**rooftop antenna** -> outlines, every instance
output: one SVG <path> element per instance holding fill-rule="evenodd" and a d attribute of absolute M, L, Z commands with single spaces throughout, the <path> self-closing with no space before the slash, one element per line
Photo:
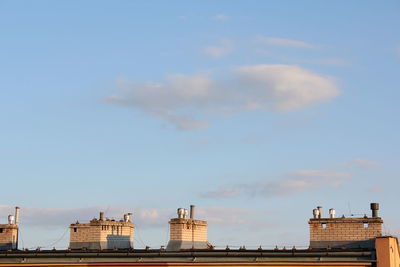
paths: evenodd
<path fill-rule="evenodd" d="M 351 211 L 351 206 L 349 201 L 348 203 L 349 215 L 352 216 L 353 216 L 353 215 Z"/>

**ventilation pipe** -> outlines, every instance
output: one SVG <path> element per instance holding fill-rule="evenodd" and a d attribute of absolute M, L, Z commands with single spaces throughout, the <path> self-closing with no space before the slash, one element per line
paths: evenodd
<path fill-rule="evenodd" d="M 194 205 L 190 205 L 190 219 L 194 220 L 192 219 L 194 219 L 194 214 L 195 206 Z"/>
<path fill-rule="evenodd" d="M 8 224 L 13 224 L 14 222 L 15 217 L 12 215 L 8 215 Z"/>
<path fill-rule="evenodd" d="M 185 218 L 185 209 L 181 208 L 178 208 L 177 210 L 178 218 L 181 219 Z"/>
<path fill-rule="evenodd" d="M 17 205 L 17 207 L 15 207 L 15 217 L 14 224 L 18 227 L 19 221 L 19 217 L 20 209 Z M 18 229 L 17 227 L 17 231 L 16 242 L 15 249 L 18 250 L 19 236 L 19 227 Z"/>
<path fill-rule="evenodd" d="M 20 208 L 19 207 L 15 207 L 15 224 L 18 225 L 19 223 L 19 218 Z"/>
<path fill-rule="evenodd" d="M 371 202 L 370 207 L 372 211 L 372 216 L 373 218 L 377 218 L 378 217 L 379 203 L 372 203 Z"/>
<path fill-rule="evenodd" d="M 317 209 L 313 209 L 313 215 L 314 219 L 317 219 L 319 216 L 319 210 Z"/>
<path fill-rule="evenodd" d="M 127 213 L 128 219 L 127 217 L 127 222 L 131 222 L 132 218 L 132 213 Z"/>
<path fill-rule="evenodd" d="M 100 212 L 99 215 L 99 219 L 100 221 L 104 221 L 104 212 Z"/>
<path fill-rule="evenodd" d="M 318 211 L 318 218 L 321 219 L 322 215 L 322 206 L 319 206 L 317 207 Z"/>
<path fill-rule="evenodd" d="M 335 218 L 335 211 L 332 207 L 331 209 L 329 209 L 330 218 Z"/>

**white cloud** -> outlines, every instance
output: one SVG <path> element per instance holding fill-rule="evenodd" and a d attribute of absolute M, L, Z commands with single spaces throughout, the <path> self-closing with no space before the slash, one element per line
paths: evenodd
<path fill-rule="evenodd" d="M 247 97 L 245 105 L 247 109 L 261 109 L 277 111 L 289 111 L 303 108 L 317 103 L 324 102 L 333 98 L 339 94 L 338 90 L 331 79 L 314 73 L 308 70 L 296 66 L 286 65 L 257 65 L 253 66 L 246 66 L 238 68 L 237 73 L 239 83 L 242 89 L 246 90 L 250 93 L 242 96 Z"/>
<path fill-rule="evenodd" d="M 252 65 L 238 67 L 234 69 L 226 79 L 216 78 L 206 74 L 192 75 L 176 75 L 168 76 L 166 81 L 157 83 L 153 82 L 120 82 L 120 91 L 113 95 L 105 98 L 106 102 L 131 107 L 162 119 L 174 125 L 180 129 L 199 129 L 208 127 L 208 121 L 195 119 L 196 116 L 202 116 L 212 113 L 230 113 L 257 110 L 264 110 L 273 112 L 292 111 L 328 101 L 337 96 L 340 92 L 331 78 L 317 74 L 309 70 L 293 65 Z"/>
<path fill-rule="evenodd" d="M 211 57 L 218 58 L 224 56 L 229 53 L 233 50 L 232 43 L 231 41 L 227 39 L 224 39 L 219 42 L 222 44 L 215 46 L 209 46 L 204 49 L 204 53 L 207 55 Z"/>
<path fill-rule="evenodd" d="M 325 170 L 298 170 L 287 173 L 282 179 L 275 181 L 264 181 L 253 183 L 245 183 L 232 186 L 223 186 L 216 190 L 213 190 L 202 194 L 203 197 L 212 198 L 229 198 L 238 196 L 242 194 L 256 196 L 268 197 L 290 195 L 314 190 L 322 187 L 335 188 L 343 184 L 347 179 L 351 177 L 351 174 L 345 172 Z M 233 191 L 235 193 L 228 194 Z"/>
<path fill-rule="evenodd" d="M 316 46 L 303 41 L 287 39 L 283 38 L 272 37 L 258 36 L 257 39 L 261 42 L 265 44 L 276 46 L 289 47 L 297 48 L 314 49 L 318 47 Z"/>
<path fill-rule="evenodd" d="M 224 21 L 229 19 L 229 16 L 226 15 L 221 13 L 222 14 L 218 14 L 213 17 L 216 21 L 217 20 Z"/>

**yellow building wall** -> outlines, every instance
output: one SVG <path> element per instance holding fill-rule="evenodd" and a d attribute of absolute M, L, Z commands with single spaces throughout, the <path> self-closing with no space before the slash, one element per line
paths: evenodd
<path fill-rule="evenodd" d="M 377 263 L 377 267 L 400 267 L 400 253 L 398 239 L 394 237 L 381 237 L 376 239 L 376 245 Z"/>

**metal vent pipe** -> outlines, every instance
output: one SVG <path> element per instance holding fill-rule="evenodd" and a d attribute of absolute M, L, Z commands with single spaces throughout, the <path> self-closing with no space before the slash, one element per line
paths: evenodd
<path fill-rule="evenodd" d="M 318 216 L 319 220 L 322 216 L 322 206 L 318 206 L 317 208 L 319 212 Z"/>
<path fill-rule="evenodd" d="M 15 224 L 18 225 L 19 223 L 19 218 L 20 208 L 19 207 L 15 207 Z"/>
<path fill-rule="evenodd" d="M 313 209 L 313 215 L 314 219 L 317 219 L 319 214 L 319 213 L 318 209 Z"/>
<path fill-rule="evenodd" d="M 372 203 L 371 202 L 370 207 L 372 211 L 372 217 L 375 218 L 379 217 L 378 214 L 379 207 L 379 203 Z"/>
<path fill-rule="evenodd" d="M 331 209 L 329 209 L 330 218 L 335 218 L 335 211 L 332 207 Z"/>
<path fill-rule="evenodd" d="M 194 215 L 195 205 L 190 205 L 190 219 L 194 219 Z"/>
<path fill-rule="evenodd" d="M 8 215 L 8 224 L 13 224 L 14 222 L 14 216 L 12 215 Z"/>

